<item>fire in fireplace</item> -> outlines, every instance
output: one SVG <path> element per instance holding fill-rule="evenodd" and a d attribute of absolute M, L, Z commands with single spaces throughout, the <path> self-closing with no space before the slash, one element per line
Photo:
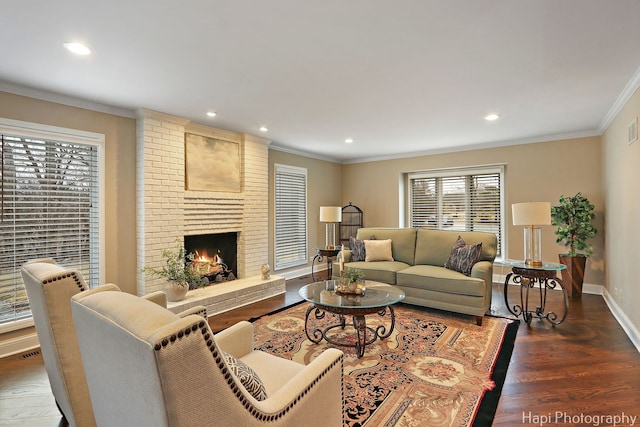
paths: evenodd
<path fill-rule="evenodd" d="M 186 254 L 194 253 L 193 267 L 202 272 L 205 284 L 234 280 L 237 276 L 237 233 L 232 232 L 228 233 L 224 233 L 184 236 L 184 243 Z"/>

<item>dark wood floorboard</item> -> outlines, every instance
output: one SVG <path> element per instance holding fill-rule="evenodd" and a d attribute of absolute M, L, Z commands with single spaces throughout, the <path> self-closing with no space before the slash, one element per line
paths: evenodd
<path fill-rule="evenodd" d="M 503 427 L 540 425 L 540 417 L 548 416 L 555 417 L 556 413 L 572 415 L 620 415 L 637 416 L 636 425 L 640 425 L 640 355 L 609 311 L 602 297 L 594 295 L 585 295 L 570 301 L 569 315 L 563 324 L 553 327 L 543 320 L 534 320 L 530 326 L 522 322 L 519 328 L 511 361 L 493 425 Z M 26 426 L 59 427 L 66 426 L 55 405 L 49 386 L 41 355 L 28 356 L 18 355 L 0 359 L 0 426 Z M 258 317 L 300 301 L 298 290 L 303 284 L 311 282 L 311 278 L 307 276 L 287 281 L 287 293 L 282 295 L 209 318 L 209 323 L 214 331 L 221 330 L 239 321 Z M 502 286 L 494 285 L 492 314 L 509 316 L 504 303 Z M 561 297 L 552 292 L 549 307 L 561 307 Z M 571 422 L 547 423 L 547 425 L 594 425 L 582 423 Z"/>

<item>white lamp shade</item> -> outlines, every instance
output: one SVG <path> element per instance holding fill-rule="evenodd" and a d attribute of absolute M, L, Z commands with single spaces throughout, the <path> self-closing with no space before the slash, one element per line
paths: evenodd
<path fill-rule="evenodd" d="M 525 203 L 512 204 L 512 211 L 513 225 L 531 226 L 532 225 L 550 225 L 551 221 L 550 202 L 527 202 Z"/>
<path fill-rule="evenodd" d="M 324 222 L 331 223 L 341 222 L 342 216 L 342 208 L 338 206 L 339 207 L 331 206 L 320 206 L 320 222 Z"/>

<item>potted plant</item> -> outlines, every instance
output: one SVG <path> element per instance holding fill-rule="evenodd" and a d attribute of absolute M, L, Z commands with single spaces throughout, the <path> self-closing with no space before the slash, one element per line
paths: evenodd
<path fill-rule="evenodd" d="M 359 269 L 348 267 L 344 273 L 343 279 L 345 284 L 350 291 L 354 291 L 356 289 L 357 285 L 364 277 L 364 273 Z"/>
<path fill-rule="evenodd" d="M 570 296 L 581 296 L 586 262 L 586 258 L 593 253 L 593 246 L 586 241 L 596 235 L 597 230 L 591 223 L 595 216 L 594 212 L 594 205 L 579 192 L 574 197 L 561 196 L 559 200 L 560 204 L 551 208 L 552 225 L 556 226 L 557 243 L 561 243 L 570 249 L 568 253 L 559 255 L 560 262 L 568 267 L 562 271 L 563 280 Z"/>
<path fill-rule="evenodd" d="M 177 238 L 175 249 L 164 249 L 162 252 L 162 257 L 166 262 L 159 268 L 149 266 L 145 266 L 141 271 L 156 277 L 164 278 L 166 281 L 163 291 L 167 294 L 168 301 L 179 301 L 183 299 L 190 287 L 198 287 L 204 284 L 202 271 L 193 264 L 194 254 L 185 254 L 185 249 L 181 241 Z"/>

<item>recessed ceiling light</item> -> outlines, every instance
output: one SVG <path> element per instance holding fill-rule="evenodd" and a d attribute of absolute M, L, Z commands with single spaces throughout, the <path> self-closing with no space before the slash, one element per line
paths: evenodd
<path fill-rule="evenodd" d="M 354 142 L 355 141 L 351 138 L 347 138 L 346 140 L 345 138 L 345 143 L 350 144 Z"/>
<path fill-rule="evenodd" d="M 68 42 L 63 44 L 64 47 L 71 52 L 76 54 L 85 56 L 91 54 L 92 50 L 84 44 L 75 42 Z"/>
<path fill-rule="evenodd" d="M 265 126 L 262 126 L 258 129 L 262 132 L 267 132 L 268 130 L 269 129 Z"/>
<path fill-rule="evenodd" d="M 217 115 L 217 113 L 213 111 L 210 111 L 206 113 L 208 117 L 216 117 Z"/>
<path fill-rule="evenodd" d="M 490 121 L 494 121 L 500 118 L 500 115 L 493 113 L 484 117 L 485 120 Z"/>

